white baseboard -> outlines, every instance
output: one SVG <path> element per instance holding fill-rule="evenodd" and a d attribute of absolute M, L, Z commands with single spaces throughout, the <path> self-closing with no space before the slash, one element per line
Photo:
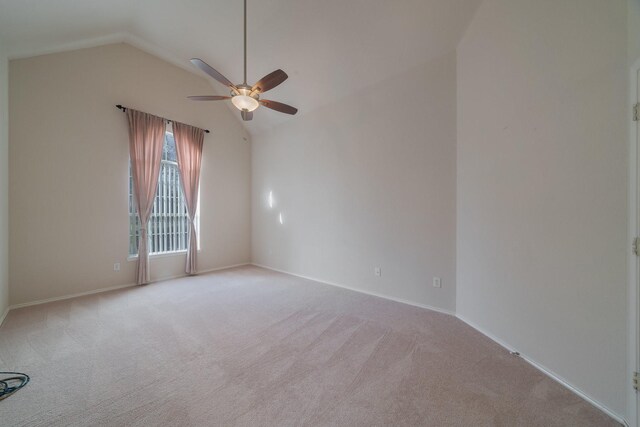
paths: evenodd
<path fill-rule="evenodd" d="M 273 271 L 282 273 L 325 284 L 349 290 L 356 292 L 389 300 L 433 311 L 455 316 L 454 312 L 449 310 L 427 305 L 422 304 L 411 301 L 398 298 L 383 294 L 368 291 L 325 280 L 313 277 L 298 274 L 255 263 L 251 263 L 252 265 Z"/>
<path fill-rule="evenodd" d="M 495 336 L 485 331 L 473 323 L 454 312 L 448 310 L 417 303 L 381 294 L 366 291 L 308 276 L 302 275 L 256 263 L 252 263 L 252 265 L 274 271 L 346 289 L 361 293 L 378 297 L 446 314 L 451 315 L 456 317 L 480 333 L 486 336 L 509 351 L 517 351 L 512 346 Z M 520 357 L 535 368 L 562 385 L 606 414 L 621 424 L 628 426 L 627 421 L 618 414 L 600 402 L 549 369 L 545 367 L 526 355 L 520 354 Z"/>
<path fill-rule="evenodd" d="M 100 293 L 137 286 L 135 283 L 102 288 L 94 290 L 71 294 L 23 303 L 12 305 L 8 307 L 3 315 L 0 319 L 0 327 L 2 322 L 10 310 L 53 302 L 75 298 Z M 243 263 L 209 269 L 198 272 L 197 275 L 205 274 L 217 271 L 229 269 L 251 264 L 247 262 L 248 263 Z M 185 277 L 189 276 L 185 274 L 180 275 L 165 277 L 155 280 L 153 283 L 161 282 Z"/>
<path fill-rule="evenodd" d="M 371 292 L 324 280 L 294 273 L 255 263 L 248 262 L 210 269 L 198 272 L 198 275 L 250 265 L 333 286 L 397 302 L 454 316 L 509 351 L 517 351 L 515 348 L 492 334 L 485 331 L 477 325 L 452 311 L 397 298 L 382 294 Z M 519 356 L 532 366 L 605 413 L 618 422 L 624 425 L 630 426 L 624 418 L 600 402 L 549 369 L 523 354 Z M 14 309 L 68 299 L 120 289 L 136 286 L 135 284 L 128 284 L 68 295 L 8 306 L 0 318 L 0 327 L 10 310 Z M 159 279 L 155 282 L 171 280 L 188 276 L 187 274 Z"/>
<path fill-rule="evenodd" d="M 16 304 L 9 306 L 8 310 L 10 310 L 32 306 L 53 302 L 85 296 L 100 293 L 121 289 L 136 286 L 133 284 L 128 284 L 122 285 L 102 288 L 94 290 L 70 294 L 62 296 L 43 299 L 29 302 Z"/>
<path fill-rule="evenodd" d="M 213 272 L 235 268 L 248 265 L 252 263 L 246 262 L 244 263 L 235 264 L 199 271 L 193 275 L 189 275 L 185 273 L 180 274 L 166 277 L 158 278 L 149 283 L 150 284 L 163 282 L 171 280 L 193 276 L 197 276 L 202 275 Z M 130 285 L 125 286 L 138 286 L 135 284 Z"/>
<path fill-rule="evenodd" d="M 218 267 L 201 271 L 198 272 L 197 275 L 201 275 L 213 272 L 235 268 L 249 265 L 253 265 L 249 262 L 243 262 L 245 263 L 241 263 L 220 267 Z M 181 277 L 189 277 L 186 275 L 182 275 L 184 276 L 178 276 Z"/>
<path fill-rule="evenodd" d="M 627 421 L 621 416 L 591 396 L 572 384 L 568 381 L 551 370 L 542 365 L 526 355 L 519 353 L 520 357 L 535 368 L 562 385 L 606 414 L 618 422 L 628 427 Z M 519 352 L 514 347 L 492 334 L 487 332 L 472 322 L 456 313 L 456 317 L 474 329 L 492 340 L 510 352 Z"/>

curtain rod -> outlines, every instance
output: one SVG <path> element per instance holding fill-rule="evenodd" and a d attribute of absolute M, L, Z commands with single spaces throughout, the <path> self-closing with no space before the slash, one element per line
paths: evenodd
<path fill-rule="evenodd" d="M 127 110 L 127 107 L 125 107 L 119 104 L 117 104 L 116 107 L 124 112 Z M 174 121 L 173 120 L 164 118 L 163 119 L 170 123 Z M 211 132 L 207 129 L 204 129 L 202 130 L 206 133 L 210 133 Z"/>

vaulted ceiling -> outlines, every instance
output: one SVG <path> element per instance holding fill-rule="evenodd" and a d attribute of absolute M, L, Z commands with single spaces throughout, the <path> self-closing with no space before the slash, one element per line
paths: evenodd
<path fill-rule="evenodd" d="M 248 0 L 248 81 L 252 83 L 278 67 L 289 73 L 289 80 L 263 97 L 287 103 L 299 107 L 299 114 L 307 114 L 317 108 L 338 101 L 341 97 L 357 96 L 358 91 L 375 89 L 375 84 L 454 49 L 482 0 Z M 242 82 L 242 0 L 81 0 L 0 0 L 0 40 L 12 58 L 29 56 L 129 37 L 138 40 L 152 51 L 190 69 L 189 57 L 200 57 L 235 82 Z M 256 113 L 253 122 L 246 123 L 249 132 L 261 131 L 295 118 L 262 108 Z M 213 82 L 212 93 L 226 94 L 226 87 Z M 414 85 L 419 96 L 420 82 L 397 81 L 397 85 Z"/>

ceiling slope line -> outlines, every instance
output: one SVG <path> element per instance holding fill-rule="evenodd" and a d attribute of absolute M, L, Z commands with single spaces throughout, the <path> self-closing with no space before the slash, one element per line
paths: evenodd
<path fill-rule="evenodd" d="M 156 57 L 206 80 L 212 88 L 212 95 L 220 95 L 220 91 L 213 79 L 203 73 L 199 70 L 192 66 L 190 62 L 182 60 L 179 55 L 162 48 L 142 38 L 127 31 L 121 31 L 97 37 L 92 37 L 66 43 L 56 44 L 39 49 L 24 49 L 21 51 L 11 52 L 10 48 L 7 56 L 9 60 L 20 59 L 26 59 L 39 56 L 97 47 L 120 43 L 126 43 L 146 53 Z M 253 136 L 243 120 L 232 114 L 234 118 L 243 128 L 250 137 Z M 230 112 L 234 113 L 235 111 L 231 106 L 227 106 Z"/>

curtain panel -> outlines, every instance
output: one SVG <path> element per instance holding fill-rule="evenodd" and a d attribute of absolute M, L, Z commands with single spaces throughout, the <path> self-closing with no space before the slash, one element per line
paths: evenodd
<path fill-rule="evenodd" d="M 127 108 L 126 112 L 129 126 L 129 142 L 132 177 L 135 203 L 141 226 L 138 250 L 137 273 L 137 284 L 146 284 L 150 282 L 148 243 L 148 225 L 158 182 L 165 136 L 166 123 L 164 119 L 150 114 Z"/>
<path fill-rule="evenodd" d="M 199 185 L 203 146 L 204 134 L 203 130 L 192 126 L 176 122 L 173 122 L 173 134 L 176 145 L 177 159 L 183 191 L 189 219 L 189 234 L 185 272 L 188 274 L 197 274 L 197 251 L 198 245 L 196 227 L 196 214 L 198 203 Z"/>

